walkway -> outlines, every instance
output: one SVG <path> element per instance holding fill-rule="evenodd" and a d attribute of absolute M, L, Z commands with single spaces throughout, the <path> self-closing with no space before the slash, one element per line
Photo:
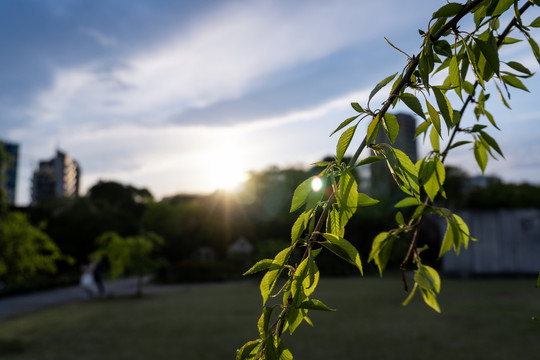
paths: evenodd
<path fill-rule="evenodd" d="M 84 300 L 85 296 L 83 290 L 77 285 L 48 291 L 4 298 L 0 298 L 0 320 L 9 316 L 23 313 L 61 304 Z M 114 281 L 106 282 L 106 288 L 109 295 L 121 295 L 134 294 L 136 289 L 136 278 L 129 278 L 125 279 L 118 279 Z M 144 293 L 157 292 L 182 287 L 182 285 L 165 286 L 148 284 L 143 287 Z"/>

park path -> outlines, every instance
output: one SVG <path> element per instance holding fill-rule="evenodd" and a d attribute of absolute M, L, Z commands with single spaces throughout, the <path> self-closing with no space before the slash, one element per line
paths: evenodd
<path fill-rule="evenodd" d="M 83 291 L 78 285 L 68 287 L 30 294 L 0 298 L 0 321 L 7 317 L 66 303 L 81 301 L 87 299 Z M 137 278 L 126 278 L 107 282 L 105 284 L 108 296 L 114 296 L 135 294 Z M 185 287 L 185 285 L 156 285 L 146 283 L 142 292 L 151 293 L 165 291 Z"/>

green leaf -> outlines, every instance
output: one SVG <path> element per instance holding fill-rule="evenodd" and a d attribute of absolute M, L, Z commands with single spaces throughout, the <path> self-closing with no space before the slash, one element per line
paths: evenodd
<path fill-rule="evenodd" d="M 367 143 L 369 144 L 373 142 L 376 138 L 378 134 L 380 126 L 379 115 L 375 116 L 371 122 L 368 127 L 366 138 L 367 138 Z"/>
<path fill-rule="evenodd" d="M 369 257 L 368 262 L 374 261 L 377 266 L 379 271 L 381 277 L 389 259 L 392 249 L 394 242 L 395 236 L 388 232 L 382 232 L 377 235 L 373 241 L 372 246 Z"/>
<path fill-rule="evenodd" d="M 476 79 L 483 89 L 484 87 L 485 89 L 484 81 L 482 76 L 478 67 L 478 60 L 474 53 L 465 41 L 463 40 L 461 45 L 465 48 L 465 52 L 467 56 L 468 60 L 472 67 Z M 469 86 L 465 86 L 468 82 L 466 80 L 464 84 L 464 89 L 470 94 L 473 93 L 468 91 L 467 90 Z M 470 89 L 472 90 L 473 88 L 472 84 L 471 83 Z M 461 78 L 465 79 L 464 77 Z"/>
<path fill-rule="evenodd" d="M 404 306 L 408 305 L 414 296 L 418 287 L 418 285 L 415 281 L 415 283 L 412 290 L 405 300 L 402 303 L 403 307 Z"/>
<path fill-rule="evenodd" d="M 461 77 L 460 77 L 458 61 L 456 56 L 452 56 L 451 60 L 450 58 L 449 71 L 450 85 L 457 87 L 459 90 L 459 94 L 461 91 Z"/>
<path fill-rule="evenodd" d="M 310 251 L 310 257 L 308 258 L 307 269 L 307 275 L 302 283 L 304 290 L 305 295 L 307 296 L 311 295 L 314 291 L 318 283 L 320 275 L 318 268 L 314 260 L 317 255 L 321 252 L 322 248 Z"/>
<path fill-rule="evenodd" d="M 441 285 L 440 278 L 438 272 L 433 268 L 429 266 L 425 265 L 420 265 L 419 269 L 415 273 L 414 279 L 419 285 L 422 288 L 428 289 L 435 292 L 439 294 Z"/>
<path fill-rule="evenodd" d="M 522 40 L 514 38 L 509 37 L 505 37 L 502 43 L 504 45 L 514 44 L 522 41 Z"/>
<path fill-rule="evenodd" d="M 428 115 L 429 113 L 431 123 L 433 124 L 440 136 L 442 134 L 441 131 L 440 117 L 436 109 L 426 100 L 426 104 L 428 109 Z"/>
<path fill-rule="evenodd" d="M 537 282 L 536 286 L 537 288 L 540 287 L 540 268 L 539 270 L 539 275 L 537 279 Z"/>
<path fill-rule="evenodd" d="M 268 338 L 265 344 L 265 348 L 264 357 L 257 357 L 257 359 L 280 360 L 293 360 L 293 357 L 291 353 L 286 347 L 282 341 L 280 337 L 275 336 Z"/>
<path fill-rule="evenodd" d="M 349 220 L 356 211 L 358 204 L 358 186 L 354 177 L 348 170 L 344 170 L 340 178 L 338 190 L 337 194 L 337 198 L 339 206 L 340 218 L 340 222 L 341 226 L 345 226 Z"/>
<path fill-rule="evenodd" d="M 253 341 L 250 341 L 245 344 L 238 350 L 237 351 L 236 360 L 242 360 L 255 359 L 256 354 L 258 349 L 262 342 L 261 338 Z"/>
<path fill-rule="evenodd" d="M 341 226 L 341 219 L 340 215 L 339 210 L 335 209 L 332 209 L 329 213 L 327 220 L 326 231 L 337 236 L 343 237 L 345 232 L 345 225 Z"/>
<path fill-rule="evenodd" d="M 354 102 L 352 103 L 351 104 L 352 108 L 356 111 L 360 113 L 364 113 L 364 109 L 358 104 L 360 103 Z"/>
<path fill-rule="evenodd" d="M 540 49 L 538 45 L 534 39 L 532 37 L 528 36 L 527 35 L 527 39 L 529 43 L 535 57 L 538 63 L 540 64 Z"/>
<path fill-rule="evenodd" d="M 331 162 L 327 161 L 319 161 L 321 162 L 316 162 L 311 165 L 319 167 L 324 167 L 328 166 Z"/>
<path fill-rule="evenodd" d="M 446 18 L 438 18 L 435 22 L 430 28 L 429 31 L 431 35 L 435 35 L 446 23 Z"/>
<path fill-rule="evenodd" d="M 357 127 L 357 125 L 356 125 L 347 129 L 341 136 L 338 142 L 337 147 L 337 163 L 340 163 L 353 137 Z"/>
<path fill-rule="evenodd" d="M 428 41 L 425 46 L 424 49 L 419 56 L 418 70 L 421 79 L 424 86 L 429 92 L 430 86 L 429 87 L 430 74 L 433 69 L 434 65 L 434 55 L 432 49 L 431 50 L 432 45 L 431 41 Z"/>
<path fill-rule="evenodd" d="M 439 140 L 439 135 L 434 127 L 431 129 L 430 136 L 430 140 L 432 147 L 434 151 L 438 152 L 440 151 Z"/>
<path fill-rule="evenodd" d="M 436 53 L 446 57 L 450 57 L 452 56 L 452 52 L 450 44 L 445 40 L 439 40 L 434 43 L 434 50 Z"/>
<path fill-rule="evenodd" d="M 436 295 L 433 291 L 420 287 L 422 288 L 420 288 L 423 299 L 426 304 L 439 313 L 441 312 L 440 309 L 439 305 L 436 299 Z"/>
<path fill-rule="evenodd" d="M 268 333 L 268 327 L 270 319 L 273 309 L 273 307 L 263 307 L 263 312 L 257 324 L 259 332 L 260 335 L 262 339 L 266 338 Z"/>
<path fill-rule="evenodd" d="M 327 311 L 336 311 L 336 310 L 329 307 L 319 300 L 315 299 L 310 299 L 312 300 L 307 300 L 302 302 L 298 307 L 298 308 L 314 310 Z"/>
<path fill-rule="evenodd" d="M 490 135 L 485 132 L 481 130 L 480 129 L 480 133 L 482 137 L 489 145 L 492 148 L 499 154 L 504 158 L 504 156 L 498 144 Z"/>
<path fill-rule="evenodd" d="M 456 148 L 463 145 L 471 143 L 471 141 L 461 141 L 457 142 L 450 147 L 450 149 Z"/>
<path fill-rule="evenodd" d="M 537 28 L 540 27 L 540 16 L 538 17 L 532 22 L 531 23 L 529 26 Z"/>
<path fill-rule="evenodd" d="M 418 170 L 407 155 L 402 151 L 398 149 L 392 149 L 392 151 L 395 155 L 401 169 L 400 173 L 403 177 L 402 181 L 413 191 L 411 192 L 418 194 L 419 192 L 418 174 Z"/>
<path fill-rule="evenodd" d="M 356 167 L 357 167 L 373 163 L 384 160 L 384 158 L 380 156 L 370 156 L 366 158 L 357 163 Z"/>
<path fill-rule="evenodd" d="M 440 89 L 436 87 L 432 87 L 440 112 L 443 117 L 448 128 L 452 128 L 453 119 L 452 121 L 453 112 L 450 103 L 444 94 Z M 439 133 L 440 135 L 440 130 Z"/>
<path fill-rule="evenodd" d="M 400 74 L 394 81 L 391 88 L 390 93 L 393 93 L 396 89 L 397 87 L 401 82 L 403 78 L 402 74 Z M 396 107 L 395 106 L 397 102 L 397 98 L 394 98 L 393 102 L 392 103 L 392 107 Z M 403 91 L 402 89 L 401 91 Z"/>
<path fill-rule="evenodd" d="M 446 217 L 447 227 L 441 246 L 439 254 L 439 258 L 440 258 L 451 249 L 454 244 L 454 232 L 451 225 L 449 220 Z"/>
<path fill-rule="evenodd" d="M 299 185 L 297 187 L 294 192 L 291 205 L 290 212 L 293 212 L 301 207 L 305 203 L 307 198 L 309 194 L 312 190 L 312 182 L 314 177 L 310 177 L 303 182 Z"/>
<path fill-rule="evenodd" d="M 419 125 L 418 126 L 416 130 L 415 135 L 414 137 L 416 138 L 423 133 L 427 131 L 427 130 L 431 125 L 431 123 L 427 121 L 425 121 Z"/>
<path fill-rule="evenodd" d="M 293 360 L 293 357 L 291 353 L 286 347 L 285 345 L 280 338 L 277 338 L 278 345 L 277 348 L 279 357 L 276 358 L 279 360 Z"/>
<path fill-rule="evenodd" d="M 470 235 L 469 229 L 467 225 L 460 216 L 456 215 L 457 214 L 452 214 L 453 218 L 454 221 L 457 226 L 458 231 L 459 229 L 460 242 L 467 250 L 468 246 L 469 240 L 475 240 L 477 239 L 473 239 Z"/>
<path fill-rule="evenodd" d="M 398 208 L 414 206 L 421 205 L 422 203 L 420 200 L 414 197 L 406 197 L 394 205 L 394 207 Z"/>
<path fill-rule="evenodd" d="M 403 214 L 402 215 L 401 211 L 398 211 L 395 216 L 395 219 L 398 225 L 405 225 L 405 222 Z"/>
<path fill-rule="evenodd" d="M 463 56 L 461 60 L 460 77 L 462 79 L 461 81 L 461 85 L 464 89 L 466 83 L 468 82 L 464 79 L 466 79 L 470 64 L 468 55 L 467 54 L 463 54 L 466 56 Z M 458 64 L 459 66 L 459 61 Z"/>
<path fill-rule="evenodd" d="M 493 126 L 497 129 L 500 130 L 500 129 L 497 125 L 494 119 L 494 118 L 491 113 L 484 109 L 484 114 L 488 119 Z"/>
<path fill-rule="evenodd" d="M 386 134 L 391 142 L 392 143 L 394 143 L 398 135 L 399 131 L 399 125 L 397 121 L 397 119 L 394 115 L 387 113 L 385 113 L 383 119 L 383 127 L 385 131 Z"/>
<path fill-rule="evenodd" d="M 363 193 L 359 193 L 358 196 L 358 206 L 364 207 L 367 206 L 371 206 L 376 204 L 380 202 L 378 201 L 380 200 L 374 199 Z"/>
<path fill-rule="evenodd" d="M 255 264 L 247 271 L 242 275 L 246 276 L 244 275 L 249 275 L 260 271 L 267 270 L 271 265 L 273 260 L 271 259 L 264 259 L 259 261 Z"/>
<path fill-rule="evenodd" d="M 448 213 L 444 215 L 447 222 L 447 228 L 439 254 L 439 257 L 441 257 L 453 247 L 458 256 L 462 245 L 467 249 L 469 241 L 471 238 L 467 224 L 464 222 L 462 218 L 457 215 L 448 212 Z"/>
<path fill-rule="evenodd" d="M 330 135 L 331 136 L 340 130 L 348 125 L 353 121 L 357 119 L 360 115 L 356 115 L 356 116 L 351 117 L 342 122 Z"/>
<path fill-rule="evenodd" d="M 490 33 L 487 40 L 482 40 L 478 38 L 473 38 L 473 39 L 483 55 L 494 72 L 499 76 L 499 65 L 500 67 L 498 52 L 497 42 L 494 36 Z"/>
<path fill-rule="evenodd" d="M 507 10 L 514 4 L 514 0 L 499 0 L 495 1 L 496 5 L 493 11 L 490 15 L 494 17 L 502 14 Z"/>
<path fill-rule="evenodd" d="M 395 74 L 389 76 L 377 84 L 376 86 L 371 92 L 369 96 L 369 100 L 371 100 L 375 94 L 379 91 L 394 79 L 394 77 L 399 73 L 395 73 Z"/>
<path fill-rule="evenodd" d="M 358 268 L 361 274 L 363 274 L 363 270 L 360 258 L 358 251 L 351 243 L 344 239 L 340 237 L 327 233 L 323 234 L 327 241 L 321 243 L 324 247 L 333 252 L 337 255 Z"/>
<path fill-rule="evenodd" d="M 474 155 L 477 162 L 482 172 L 483 173 L 484 173 L 487 165 L 488 160 L 487 153 L 486 149 L 480 141 L 475 140 L 474 145 Z"/>
<path fill-rule="evenodd" d="M 440 191 L 445 180 L 445 169 L 443 164 L 438 158 L 434 158 L 433 160 L 426 163 L 427 168 L 432 168 L 430 172 L 429 176 L 424 182 L 424 188 L 431 201 L 435 201 L 435 197 Z"/>
<path fill-rule="evenodd" d="M 515 70 L 528 75 L 532 75 L 532 73 L 530 71 L 530 70 L 520 63 L 513 61 L 511 61 L 506 63 L 508 66 Z"/>
<path fill-rule="evenodd" d="M 294 244 L 300 237 L 306 228 L 310 217 L 310 213 L 306 212 L 302 212 L 298 217 L 291 229 L 291 244 Z"/>
<path fill-rule="evenodd" d="M 504 96 L 501 90 L 497 84 L 497 82 L 494 82 L 496 89 L 497 89 L 502 102 L 508 109 L 511 109 L 510 105 L 509 105 Z"/>
<path fill-rule="evenodd" d="M 294 247 L 288 247 L 277 254 L 267 272 L 261 281 L 260 286 L 261 295 L 263 299 L 263 305 L 265 304 L 270 294 L 273 289 L 280 274 L 283 269 L 284 265 L 288 258 L 293 248 Z"/>
<path fill-rule="evenodd" d="M 448 3 L 440 8 L 435 12 L 433 13 L 432 18 L 441 18 L 452 17 L 458 14 L 464 7 L 462 4 L 456 3 Z"/>
<path fill-rule="evenodd" d="M 417 97 L 411 94 L 407 93 L 402 93 L 399 97 L 405 104 L 410 109 L 425 120 L 426 120 L 426 117 L 423 111 L 422 105 L 421 104 Z"/>
<path fill-rule="evenodd" d="M 501 79 L 502 77 L 503 82 L 515 88 L 516 88 L 529 92 L 529 91 L 525 85 L 516 77 L 511 75 L 502 75 Z"/>
<path fill-rule="evenodd" d="M 434 75 L 445 69 L 449 67 L 450 62 L 452 53 L 450 53 L 450 57 L 445 57 L 447 56 L 442 57 L 445 59 L 442 62 L 433 73 L 433 75 Z"/>

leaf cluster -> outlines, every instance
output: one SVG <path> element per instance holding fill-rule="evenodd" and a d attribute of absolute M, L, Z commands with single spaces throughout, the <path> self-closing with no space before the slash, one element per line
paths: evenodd
<path fill-rule="evenodd" d="M 444 163 L 451 149 L 469 144 L 482 173 L 486 168 L 489 157 L 504 156 L 496 140 L 488 132 L 487 127 L 499 128 L 493 116 L 486 108 L 490 97 L 488 84 L 493 84 L 502 102 L 509 107 L 510 88 L 529 91 L 523 81 L 534 74 L 524 65 L 515 61 L 502 61 L 500 50 L 522 40 L 510 37 L 511 31 L 518 32 L 528 43 L 536 59 L 540 63 L 539 46 L 528 32 L 540 22 L 538 18 L 527 26 L 520 15 L 534 5 L 539 5 L 538 0 L 528 1 L 520 8 L 515 0 L 472 0 L 462 4 L 449 2 L 434 12 L 426 31 L 419 30 L 422 40 L 421 50 L 417 55 L 409 56 L 388 40 L 389 45 L 407 56 L 407 64 L 403 70 L 386 77 L 373 88 L 364 107 L 355 101 L 351 105 L 356 114 L 342 122 L 331 135 L 340 132 L 334 161 L 324 164 L 325 169 L 316 177 L 322 181 L 325 191 L 312 191 L 311 184 L 315 177 L 309 178 L 299 185 L 293 195 L 291 211 L 302 210 L 292 228 L 290 246 L 282 251 L 273 259 L 266 259 L 256 264 L 245 274 L 266 271 L 260 286 L 264 309 L 259 324 L 260 339 L 249 343 L 239 350 L 237 359 L 263 358 L 268 359 L 288 359 L 293 358 L 279 337 L 286 328 L 292 333 L 302 321 L 310 322 L 308 309 L 329 310 L 321 301 L 310 298 L 320 278 L 315 258 L 324 250 L 328 250 L 364 272 L 355 246 L 345 239 L 345 225 L 359 206 L 372 205 L 378 201 L 360 193 L 351 170 L 380 160 L 385 162 L 394 181 L 406 197 L 395 205 L 397 209 L 407 208 L 408 219 L 400 210 L 395 216 L 397 227 L 378 234 L 374 239 L 368 261 L 374 261 L 382 275 L 395 243 L 408 233 L 412 234 L 407 252 L 401 264 L 404 286 L 409 290 L 405 273 L 411 265 L 415 267 L 412 291 L 402 304 L 407 305 L 419 288 L 425 304 L 440 313 L 437 297 L 441 289 L 440 276 L 434 268 L 422 263 L 422 248 L 418 248 L 418 237 L 424 217 L 431 214 L 442 217 L 447 225 L 438 257 L 453 249 L 457 254 L 473 240 L 465 223 L 460 216 L 433 203 L 438 196 L 445 198 L 446 169 Z M 389 110 L 401 102 L 422 119 L 415 136 L 430 140 L 431 151 L 415 163 L 401 150 L 394 145 L 399 135 L 399 122 Z M 365 137 L 348 164 L 342 162 L 363 119 L 369 120 Z M 469 127 L 464 125 L 463 118 L 468 106 L 474 106 L 475 124 Z M 372 104 L 376 94 L 390 86 L 389 94 L 379 108 Z M 290 254 L 297 249 L 305 249 L 300 264 L 289 264 Z M 274 289 L 281 273 L 288 273 L 286 283 L 275 293 Z M 505 28 L 500 28 L 500 17 L 506 13 L 512 13 L 512 19 Z M 359 156 L 367 146 L 375 155 L 359 161 Z M 267 307 L 268 298 L 282 296 L 282 303 Z M 377 143 L 379 131 L 384 132 L 390 143 Z M 461 30 L 459 24 L 468 19 L 473 30 Z M 468 135 L 470 140 L 455 142 L 456 134 Z M 274 322 L 269 321 L 275 308 L 281 309 Z"/>

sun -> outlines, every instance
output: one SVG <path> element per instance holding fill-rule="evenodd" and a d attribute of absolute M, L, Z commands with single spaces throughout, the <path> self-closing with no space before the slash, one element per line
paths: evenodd
<path fill-rule="evenodd" d="M 248 178 L 248 173 L 245 167 L 244 162 L 245 157 L 241 150 L 238 146 L 230 145 L 224 145 L 214 149 L 211 162 L 209 165 L 209 185 L 214 189 L 231 191 L 238 190 L 241 184 L 245 182 Z"/>

